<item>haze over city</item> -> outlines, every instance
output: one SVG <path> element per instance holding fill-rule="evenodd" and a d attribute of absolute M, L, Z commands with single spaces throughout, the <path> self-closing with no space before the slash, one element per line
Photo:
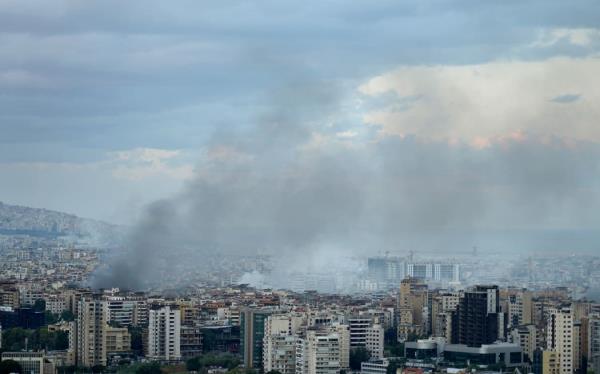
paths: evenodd
<path fill-rule="evenodd" d="M 0 338 L 0 374 L 23 371 L 42 372 L 47 360 L 56 371 L 184 370 L 206 374 L 214 361 L 216 373 L 258 374 L 404 374 L 404 370 L 438 371 L 496 369 L 541 374 L 585 373 L 600 364 L 600 321 L 594 331 L 600 288 L 600 2 L 591 1 L 286 1 L 26 1 L 0 0 L 0 333 L 10 343 L 5 358 Z M 312 367 L 311 344 L 324 336 L 337 342 L 331 368 Z M 555 341 L 557 319 L 565 322 L 564 331 L 578 331 L 579 354 Z M 285 363 L 267 360 L 269 349 L 287 354 Z M 181 318 L 166 332 L 151 324 Z M 289 323 L 286 339 L 271 331 Z M 262 340 L 246 330 L 256 322 Z M 107 319 L 90 322 L 95 309 Z M 41 366 L 23 366 L 35 357 Z M 377 344 L 360 340 L 369 333 Z M 167 338 L 175 331 L 183 342 Z M 91 348 L 89 341 L 109 341 Z M 493 350 L 497 361 L 485 362 Z"/>

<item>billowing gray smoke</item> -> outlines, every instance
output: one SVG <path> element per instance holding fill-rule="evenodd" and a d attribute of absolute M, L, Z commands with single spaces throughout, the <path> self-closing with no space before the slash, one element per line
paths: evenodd
<path fill-rule="evenodd" d="M 431 249 L 452 250 L 484 240 L 481 233 L 490 230 L 500 232 L 494 245 L 517 246 L 512 240 L 516 229 L 597 228 L 600 209 L 599 169 L 600 151 L 595 145 L 567 146 L 559 139 L 541 142 L 532 133 L 523 139 L 494 144 L 482 150 L 470 146 L 427 141 L 412 136 L 398 137 L 367 136 L 363 139 L 335 136 L 341 125 L 328 125 L 342 109 L 340 89 L 324 84 L 303 83 L 293 85 L 275 95 L 275 108 L 242 131 L 228 132 L 226 128 L 215 134 L 195 172 L 195 176 L 178 195 L 150 204 L 130 234 L 129 249 L 112 264 L 109 272 L 97 275 L 95 285 L 138 288 L 159 275 L 159 269 L 184 261 L 202 264 L 208 254 L 229 253 L 254 253 L 263 249 L 278 254 L 288 267 L 301 266 L 320 257 L 331 248 L 362 254 L 384 250 Z M 595 243 L 580 243 L 585 250 Z M 521 240 L 520 245 L 526 248 L 530 243 Z"/>

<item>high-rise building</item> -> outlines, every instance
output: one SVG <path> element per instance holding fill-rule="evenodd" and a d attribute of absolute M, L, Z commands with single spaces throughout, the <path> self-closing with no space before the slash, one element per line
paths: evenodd
<path fill-rule="evenodd" d="M 105 341 L 104 342 L 107 359 L 107 363 L 112 356 L 117 355 L 121 355 L 131 351 L 131 336 L 127 328 L 123 327 L 117 327 L 105 326 L 104 337 Z"/>
<path fill-rule="evenodd" d="M 350 334 L 350 344 L 351 348 L 358 347 L 365 347 L 367 332 L 373 322 L 371 316 L 353 316 L 348 318 L 348 322 Z"/>
<path fill-rule="evenodd" d="M 375 359 L 379 359 L 383 358 L 384 348 L 384 329 L 381 325 L 377 324 L 373 324 L 366 329 L 365 344 L 366 349 L 370 352 L 371 358 Z"/>
<path fill-rule="evenodd" d="M 281 314 L 277 315 L 269 315 L 266 320 L 264 329 L 265 337 L 272 335 L 281 335 L 279 334 L 291 335 L 296 334 L 299 329 L 302 325 L 304 321 L 303 317 L 299 315 L 285 314 Z"/>
<path fill-rule="evenodd" d="M 547 349 L 559 353 L 559 362 L 560 374 L 572 374 L 578 366 L 579 356 L 578 357 L 579 331 L 575 326 L 575 322 L 573 316 L 572 310 L 569 306 L 565 306 L 558 308 L 551 309 L 547 325 Z"/>
<path fill-rule="evenodd" d="M 340 352 L 344 350 L 343 343 L 343 339 L 338 332 L 328 332 L 316 330 L 307 330 L 305 338 L 299 338 L 297 344 L 296 374 L 338 374 L 342 367 Z"/>
<path fill-rule="evenodd" d="M 187 359 L 192 358 L 198 356 L 202 354 L 202 339 L 201 328 L 198 326 L 186 326 L 182 325 L 180 335 L 180 351 L 182 359 Z"/>
<path fill-rule="evenodd" d="M 20 298 L 19 291 L 15 283 L 11 282 L 0 282 L 0 306 L 4 306 L 11 307 L 14 309 L 20 308 Z"/>
<path fill-rule="evenodd" d="M 460 282 L 460 265 L 452 263 L 431 263 L 427 262 L 417 263 L 410 262 L 406 264 L 406 270 L 405 275 L 408 277 L 439 282 Z"/>
<path fill-rule="evenodd" d="M 561 369 L 561 364 L 560 353 L 555 351 L 544 351 L 542 355 L 542 374 L 560 374 L 564 372 Z"/>
<path fill-rule="evenodd" d="M 600 364 L 600 314 L 596 313 L 588 314 L 587 329 L 587 356 L 589 364 L 593 367 Z"/>
<path fill-rule="evenodd" d="M 339 352 L 340 368 L 344 370 L 349 370 L 350 345 L 350 332 L 349 325 L 335 323 L 330 327 L 330 331 L 334 332 L 338 335 L 339 339 Z"/>
<path fill-rule="evenodd" d="M 264 372 L 267 372 L 275 370 L 283 374 L 295 374 L 296 366 L 296 347 L 297 339 L 296 335 L 287 335 L 289 334 L 279 332 L 265 336 L 265 340 L 263 346 L 263 362 Z"/>
<path fill-rule="evenodd" d="M 460 299 L 460 294 L 457 292 L 445 292 L 443 293 L 438 293 L 432 296 L 431 301 L 431 335 L 435 337 L 444 337 L 449 342 L 451 341 L 452 331 L 452 314 L 455 313 Z"/>
<path fill-rule="evenodd" d="M 127 300 L 124 296 L 110 296 L 105 298 L 107 311 L 107 316 L 108 322 L 116 324 L 120 326 L 129 326 L 133 324 L 133 317 L 135 305 L 134 301 Z"/>
<path fill-rule="evenodd" d="M 268 317 L 272 312 L 268 310 L 260 310 L 247 308 L 240 311 L 240 351 L 242 352 L 244 365 L 247 368 L 253 368 L 260 369 L 263 364 L 263 348 L 265 329 L 265 323 Z"/>
<path fill-rule="evenodd" d="M 97 365 L 101 365 L 106 366 L 107 360 L 105 338 L 105 332 L 107 324 L 106 311 L 105 306 L 103 301 L 95 297 L 83 297 L 78 303 L 77 311 L 78 311 L 76 328 L 77 332 L 77 340 L 76 361 L 78 366 L 91 367 Z"/>
<path fill-rule="evenodd" d="M 374 281 L 378 288 L 392 287 L 398 284 L 398 282 L 404 278 L 405 274 L 405 265 L 402 259 L 398 257 L 389 257 L 374 257 L 368 258 L 368 272 L 369 280 Z"/>
<path fill-rule="evenodd" d="M 512 340 L 520 345 L 522 349 L 527 361 L 532 361 L 534 352 L 537 348 L 537 330 L 535 325 L 530 324 L 520 326 L 512 330 L 511 334 L 512 336 Z"/>
<path fill-rule="evenodd" d="M 530 291 L 519 289 L 513 289 L 509 288 L 508 290 L 503 290 L 500 292 L 501 304 L 503 311 L 507 316 L 507 327 L 516 327 L 521 325 L 525 325 L 533 323 L 532 308 L 532 295 Z"/>
<path fill-rule="evenodd" d="M 460 299 L 456 312 L 453 316 L 456 323 L 453 323 L 452 339 L 452 343 L 457 344 L 463 344 L 472 347 L 478 347 L 485 344 L 491 344 L 503 338 L 504 318 L 500 310 L 499 297 L 499 291 L 497 286 L 475 286 L 474 288 L 464 293 Z"/>
<path fill-rule="evenodd" d="M 181 329 L 180 312 L 178 308 L 173 306 L 154 306 L 149 311 L 148 338 L 148 357 L 155 360 L 164 361 L 177 361 L 181 359 L 180 343 Z"/>
<path fill-rule="evenodd" d="M 428 320 L 430 313 L 430 299 L 427 285 L 421 280 L 417 278 L 407 278 L 401 281 L 397 305 L 398 314 L 397 333 L 398 341 L 402 342 L 407 340 L 409 336 L 414 334 L 421 335 L 427 332 L 428 328 Z"/>
<path fill-rule="evenodd" d="M 275 369 L 283 374 L 295 374 L 296 342 L 297 338 L 296 334 L 305 320 L 302 316 L 289 314 L 283 314 L 281 315 L 270 315 L 265 322 L 263 348 L 263 366 L 265 373 Z"/>

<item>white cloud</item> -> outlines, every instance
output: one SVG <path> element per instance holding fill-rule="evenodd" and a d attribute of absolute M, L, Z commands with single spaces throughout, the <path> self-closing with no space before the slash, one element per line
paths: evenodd
<path fill-rule="evenodd" d="M 139 180 L 150 177 L 161 176 L 177 179 L 189 179 L 193 174 L 193 166 L 190 164 L 182 163 L 178 159 L 181 155 L 181 151 L 177 150 L 169 150 L 150 148 L 137 148 L 135 149 L 110 153 L 113 159 L 115 166 L 113 170 L 113 175 L 118 178 Z"/>
<path fill-rule="evenodd" d="M 171 159 L 180 155 L 180 150 L 170 150 L 151 148 L 136 148 L 134 149 L 114 152 L 110 153 L 115 156 L 116 159 L 124 161 L 131 161 L 153 163 L 153 164 L 160 163 L 164 160 Z"/>
<path fill-rule="evenodd" d="M 593 41 L 600 40 L 600 29 L 588 28 L 554 28 L 550 29 L 545 29 L 540 31 L 537 40 L 532 45 L 532 47 L 549 47 L 561 42 L 565 41 L 573 45 L 584 47 L 589 46 Z"/>
<path fill-rule="evenodd" d="M 381 125 L 380 134 L 415 135 L 434 140 L 465 141 L 480 147 L 490 142 L 525 134 L 540 137 L 554 136 L 573 139 L 600 142 L 600 126 L 596 123 L 600 115 L 600 108 L 597 104 L 600 99 L 600 58 L 554 58 L 545 61 L 527 62 L 505 61 L 476 65 L 450 66 L 404 66 L 371 79 L 359 87 L 359 92 L 369 98 L 375 99 L 380 95 L 393 92 L 401 99 L 408 97 L 419 97 L 412 104 L 399 110 L 394 103 L 372 110 L 367 110 L 363 117 L 364 123 Z M 566 103 L 556 103 L 556 97 L 565 97 L 577 92 L 577 99 Z"/>

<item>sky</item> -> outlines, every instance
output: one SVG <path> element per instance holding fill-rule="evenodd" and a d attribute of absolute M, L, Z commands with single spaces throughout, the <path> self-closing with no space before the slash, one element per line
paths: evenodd
<path fill-rule="evenodd" d="M 0 202 L 59 210 L 116 223 L 133 224 L 165 204 L 180 207 L 194 204 L 220 219 L 207 222 L 205 216 L 178 215 L 183 220 L 191 217 L 229 238 L 222 225 L 243 227 L 245 239 L 262 232 L 240 222 L 246 219 L 264 227 L 274 224 L 284 235 L 261 245 L 323 235 L 376 226 L 375 232 L 384 236 L 397 229 L 473 228 L 598 229 L 600 206 L 600 1 L 302 1 L 51 1 L 3 0 L 0 7 Z M 293 214 L 283 218 L 282 207 Z M 252 213 L 267 206 L 267 213 Z"/>

